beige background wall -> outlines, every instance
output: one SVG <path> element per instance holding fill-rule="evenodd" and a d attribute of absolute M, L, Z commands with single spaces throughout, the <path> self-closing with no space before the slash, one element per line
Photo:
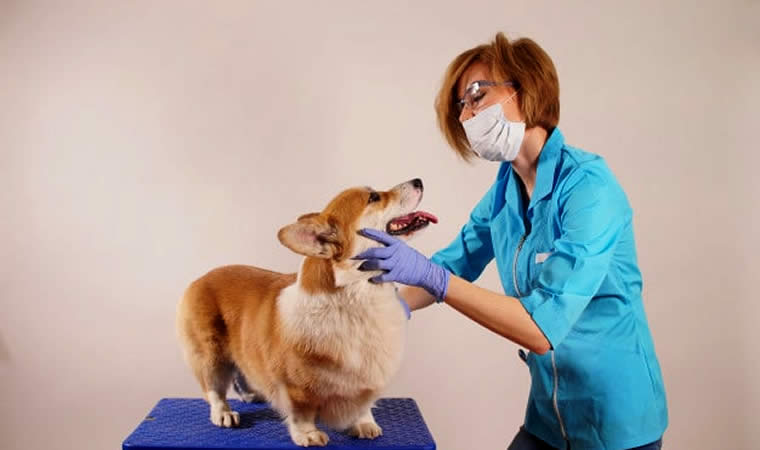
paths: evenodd
<path fill-rule="evenodd" d="M 0 12 L 0 449 L 115 449 L 159 398 L 201 394 L 180 356 L 173 329 L 174 306 L 186 284 L 211 267 L 227 263 L 247 263 L 294 271 L 300 259 L 276 242 L 276 230 L 302 213 L 321 208 L 340 188 L 369 184 L 381 189 L 419 175 L 427 185 L 424 207 L 442 220 L 415 243 L 427 255 L 449 242 L 496 174 L 495 164 L 464 165 L 447 149 L 435 126 L 432 103 L 445 66 L 459 51 L 490 39 L 497 30 L 535 38 L 553 57 L 561 79 L 562 129 L 570 143 L 605 156 L 625 187 L 633 205 L 647 309 L 664 373 L 671 414 L 666 449 L 752 449 L 760 447 L 757 332 L 760 195 L 757 131 L 760 99 L 760 2 L 436 2 L 186 2 L 182 1 L 44 2 L 2 0 Z M 414 314 L 405 364 L 387 394 L 416 398 L 442 450 L 504 449 L 521 422 L 530 379 L 512 344 L 472 324 L 444 305 Z M 492 265 L 479 282 L 498 291 L 498 278 Z"/>

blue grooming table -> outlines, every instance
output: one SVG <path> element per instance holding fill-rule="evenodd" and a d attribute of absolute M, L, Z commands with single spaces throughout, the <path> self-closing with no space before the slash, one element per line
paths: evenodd
<path fill-rule="evenodd" d="M 154 450 L 255 449 L 259 450 L 302 449 L 293 443 L 281 418 L 267 403 L 245 403 L 238 400 L 228 400 L 231 408 L 240 413 L 240 425 L 236 428 L 221 428 L 212 424 L 209 418 L 209 405 L 202 399 L 165 398 L 159 402 L 122 445 L 123 450 Z M 373 440 L 359 439 L 332 430 L 318 424 L 318 428 L 326 432 L 330 439 L 325 449 L 351 450 L 355 449 L 398 450 L 436 450 L 436 445 L 414 400 L 409 398 L 385 398 L 378 401 L 373 411 L 377 423 L 383 430 L 383 435 Z"/>

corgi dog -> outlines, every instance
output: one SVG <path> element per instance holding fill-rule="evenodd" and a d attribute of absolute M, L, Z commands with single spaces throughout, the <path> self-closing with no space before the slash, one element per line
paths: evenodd
<path fill-rule="evenodd" d="M 267 401 L 283 417 L 292 440 L 299 446 L 325 446 L 329 437 L 315 426 L 316 421 L 359 438 L 374 439 L 383 433 L 373 418 L 371 408 L 400 366 L 405 338 L 407 317 L 393 283 L 373 283 L 368 280 L 382 272 L 358 270 L 362 261 L 351 259 L 368 248 L 382 245 L 356 233 L 363 228 L 380 229 L 405 240 L 437 220 L 432 214 L 416 210 L 423 196 L 423 185 L 421 179 L 413 179 L 382 193 L 369 188 L 349 188 L 333 198 L 322 212 L 306 214 L 279 230 L 278 239 L 287 248 L 304 256 L 297 274 L 283 274 L 247 265 L 233 265 L 216 268 L 190 284 L 177 308 L 177 330 L 185 358 L 199 382 L 210 409 L 210 422 L 221 427 L 239 426 L 240 416 L 227 404 L 226 395 L 231 383 L 245 401 Z"/>

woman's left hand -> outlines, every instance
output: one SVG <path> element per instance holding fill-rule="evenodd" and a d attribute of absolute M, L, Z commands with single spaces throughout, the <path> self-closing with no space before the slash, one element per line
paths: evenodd
<path fill-rule="evenodd" d="M 393 281 L 408 285 L 424 288 L 440 302 L 446 297 L 450 275 L 449 271 L 435 263 L 402 241 L 382 231 L 371 229 L 361 229 L 358 234 L 385 244 L 385 247 L 372 248 L 352 258 L 366 260 L 360 265 L 359 270 L 366 271 L 381 270 L 386 272 L 369 280 L 376 283 Z"/>

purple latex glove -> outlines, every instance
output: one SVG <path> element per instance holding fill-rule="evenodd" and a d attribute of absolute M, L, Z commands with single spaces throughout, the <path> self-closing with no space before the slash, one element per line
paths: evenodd
<path fill-rule="evenodd" d="M 400 293 L 399 295 L 398 288 L 396 288 L 396 295 L 401 304 L 404 310 L 408 321 L 411 317 L 411 312 L 410 308 L 408 304 L 403 297 L 401 297 Z"/>
<path fill-rule="evenodd" d="M 360 265 L 359 270 L 366 271 L 382 270 L 386 272 L 369 280 L 376 283 L 393 281 L 408 285 L 421 287 L 434 296 L 437 302 L 443 301 L 447 292 L 450 274 L 446 269 L 434 263 L 423 255 L 403 242 L 382 231 L 371 229 L 361 229 L 359 234 L 384 244 L 387 247 L 371 248 L 353 258 L 366 260 Z"/>

